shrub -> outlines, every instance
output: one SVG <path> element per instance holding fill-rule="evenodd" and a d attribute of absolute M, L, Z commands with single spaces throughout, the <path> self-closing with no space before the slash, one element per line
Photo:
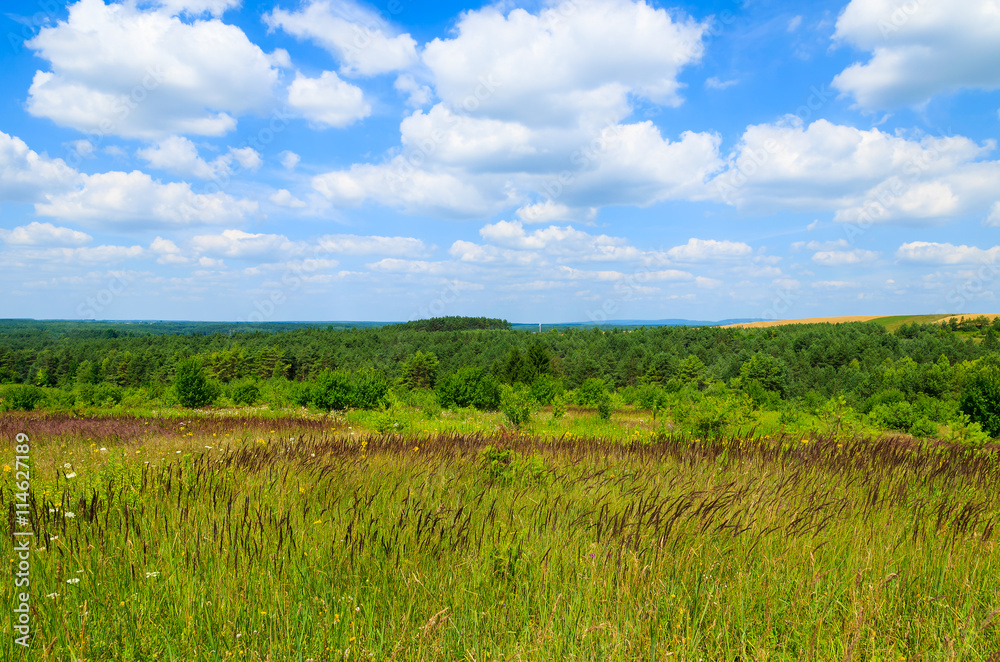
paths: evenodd
<path fill-rule="evenodd" d="M 257 403 L 260 397 L 260 389 L 254 380 L 244 380 L 233 383 L 230 390 L 230 396 L 236 405 L 251 406 Z"/>
<path fill-rule="evenodd" d="M 938 425 L 927 418 L 919 418 L 914 423 L 909 430 L 910 434 L 916 437 L 926 438 L 935 437 L 937 436 L 939 432 Z"/>
<path fill-rule="evenodd" d="M 962 391 L 959 401 L 959 409 L 974 422 L 980 425 L 984 433 L 993 438 L 1000 437 L 1000 368 L 995 361 L 991 360 L 983 365 L 968 381 Z"/>
<path fill-rule="evenodd" d="M 916 419 L 912 405 L 908 402 L 904 401 L 899 401 L 886 404 L 879 404 L 874 407 L 869 414 L 873 423 L 879 426 L 893 430 L 910 431 L 916 421 Z"/>
<path fill-rule="evenodd" d="M 327 411 L 344 410 L 351 406 L 354 401 L 353 386 L 350 373 L 341 369 L 334 370 L 324 369 L 317 377 L 316 381 L 311 390 L 311 402 L 319 408 Z"/>
<path fill-rule="evenodd" d="M 788 381 L 788 367 L 783 361 L 765 353 L 755 353 L 747 362 L 743 363 L 740 369 L 740 376 L 747 387 L 756 381 L 765 390 L 783 396 L 786 390 Z"/>
<path fill-rule="evenodd" d="M 501 403 L 501 407 L 504 414 L 508 421 L 514 426 L 519 427 L 526 424 L 530 421 L 531 407 L 531 401 L 523 391 L 504 385 L 502 388 Z"/>
<path fill-rule="evenodd" d="M 603 420 L 610 420 L 613 410 L 612 401 L 610 395 L 606 392 L 604 392 L 602 397 L 597 401 L 597 409 L 599 418 Z"/>
<path fill-rule="evenodd" d="M 179 364 L 176 371 L 173 384 L 178 401 L 183 407 L 201 407 L 212 404 L 219 396 L 221 390 L 217 383 L 209 381 L 205 375 L 200 362 L 194 359 L 189 359 Z"/>
<path fill-rule="evenodd" d="M 364 368 L 356 372 L 353 377 L 353 385 L 351 403 L 354 408 L 373 410 L 382 407 L 386 400 L 389 393 L 390 385 L 388 380 L 382 372 L 369 368 Z"/>
<path fill-rule="evenodd" d="M 20 410 L 29 411 L 34 410 L 44 396 L 44 392 L 41 388 L 30 385 L 11 385 L 3 388 L 3 405 L 5 410 Z"/>
<path fill-rule="evenodd" d="M 499 384 L 493 376 L 483 372 L 481 368 L 471 366 L 467 366 L 448 376 L 439 382 L 437 390 L 438 396 L 441 406 L 474 407 L 481 410 L 495 411 L 500 408 L 500 401 L 501 397 Z"/>
<path fill-rule="evenodd" d="M 548 375 L 539 375 L 531 384 L 529 391 L 529 397 L 540 406 L 551 404 L 558 393 L 558 384 L 554 378 Z"/>
<path fill-rule="evenodd" d="M 589 378 L 576 390 L 574 403 L 580 406 L 597 406 L 602 399 L 607 396 L 607 392 L 604 380 L 599 378 Z"/>
<path fill-rule="evenodd" d="M 552 406 L 552 415 L 553 419 L 558 419 L 565 415 L 566 411 L 565 402 L 562 396 L 558 395 L 553 399 Z"/>

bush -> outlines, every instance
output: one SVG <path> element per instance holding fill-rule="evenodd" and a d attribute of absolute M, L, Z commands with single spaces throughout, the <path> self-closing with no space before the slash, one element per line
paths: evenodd
<path fill-rule="evenodd" d="M 597 401 L 597 409 L 599 418 L 603 420 L 610 420 L 613 410 L 611 398 L 607 392 L 604 392 L 602 397 Z"/>
<path fill-rule="evenodd" d="M 481 410 L 495 411 L 500 408 L 501 393 L 499 384 L 493 376 L 483 372 L 481 368 L 471 366 L 467 366 L 439 381 L 437 392 L 441 407 L 474 407 Z"/>
<path fill-rule="evenodd" d="M 242 380 L 231 385 L 230 392 L 230 397 L 236 405 L 251 406 L 255 405 L 260 398 L 260 390 L 257 384 L 254 380 Z"/>
<path fill-rule="evenodd" d="M 316 381 L 311 390 L 311 402 L 319 408 L 327 411 L 344 410 L 350 407 L 354 401 L 353 386 L 350 373 L 342 369 L 334 370 L 324 369 L 317 377 Z"/>
<path fill-rule="evenodd" d="M 41 388 L 30 385 L 13 385 L 3 388 L 3 402 L 4 410 L 18 410 L 29 411 L 34 410 L 44 396 L 44 392 Z"/>
<path fill-rule="evenodd" d="M 517 390 L 505 384 L 502 388 L 501 403 L 501 407 L 506 418 L 513 426 L 520 427 L 526 424 L 530 421 L 531 408 L 531 400 L 527 397 L 523 391 Z"/>
<path fill-rule="evenodd" d="M 959 401 L 959 409 L 974 422 L 979 424 L 985 434 L 992 438 L 1000 437 L 1000 369 L 994 361 L 989 361 L 971 377 L 963 389 Z"/>
<path fill-rule="evenodd" d="M 932 421 L 926 418 L 918 418 L 911 427 L 909 431 L 912 436 L 923 438 L 937 437 L 939 433 L 938 425 Z"/>
<path fill-rule="evenodd" d="M 912 405 L 905 401 L 899 401 L 886 404 L 879 404 L 874 407 L 869 414 L 873 423 L 881 427 L 902 431 L 910 431 L 916 421 L 916 417 Z"/>
<path fill-rule="evenodd" d="M 355 408 L 373 410 L 382 407 L 389 393 L 390 385 L 388 380 L 382 372 L 370 368 L 365 368 L 356 372 L 353 377 L 353 384 L 351 406 Z"/>
<path fill-rule="evenodd" d="M 180 404 L 185 407 L 201 407 L 212 404 L 220 395 L 221 389 L 217 383 L 209 381 L 205 375 L 200 362 L 194 359 L 190 359 L 178 364 L 173 383 L 175 393 Z"/>
<path fill-rule="evenodd" d="M 575 391 L 575 404 L 582 406 L 597 406 L 603 398 L 607 396 L 607 392 L 604 380 L 599 378 L 589 378 Z"/>
<path fill-rule="evenodd" d="M 554 378 L 548 375 L 539 375 L 531 384 L 529 391 L 529 397 L 540 406 L 551 404 L 558 393 L 558 384 Z"/>

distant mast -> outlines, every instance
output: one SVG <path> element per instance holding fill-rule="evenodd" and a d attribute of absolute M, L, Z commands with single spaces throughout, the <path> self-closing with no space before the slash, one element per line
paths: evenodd
<path fill-rule="evenodd" d="M 539 333 L 543 332 L 542 331 L 542 325 L 543 324 L 539 323 Z"/>

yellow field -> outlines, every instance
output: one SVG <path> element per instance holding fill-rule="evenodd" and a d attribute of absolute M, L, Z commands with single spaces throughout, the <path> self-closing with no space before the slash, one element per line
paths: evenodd
<path fill-rule="evenodd" d="M 753 328 L 771 327 L 784 325 L 829 323 L 834 324 L 856 322 L 876 321 L 884 325 L 891 331 L 904 324 L 917 323 L 934 323 L 948 320 L 953 317 L 960 321 L 981 317 L 985 317 L 991 320 L 996 319 L 1000 314 L 956 314 L 954 315 L 896 315 L 842 316 L 804 318 L 785 320 L 773 320 L 741 324 L 727 325 L 721 328 L 734 328 L 738 327 Z"/>
<path fill-rule="evenodd" d="M 830 323 L 835 324 L 842 323 L 871 321 L 885 316 L 855 316 L 821 317 L 796 319 L 786 320 L 773 320 L 741 324 L 727 325 L 722 328 L 734 328 L 738 327 L 757 328 L 796 324 Z"/>

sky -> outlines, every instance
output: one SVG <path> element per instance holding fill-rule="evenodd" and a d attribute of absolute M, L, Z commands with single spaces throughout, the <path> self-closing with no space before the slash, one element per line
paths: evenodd
<path fill-rule="evenodd" d="M 515 322 L 596 322 L 619 319 L 788 319 L 813 316 L 1000 312 L 995 292 L 1000 254 L 1000 3 L 996 0 L 705 1 L 560 0 L 487 4 L 401 0 L 125 0 L 7 0 L 0 15 L 0 317 L 241 321 L 402 320 L 449 315 L 500 317 Z"/>

